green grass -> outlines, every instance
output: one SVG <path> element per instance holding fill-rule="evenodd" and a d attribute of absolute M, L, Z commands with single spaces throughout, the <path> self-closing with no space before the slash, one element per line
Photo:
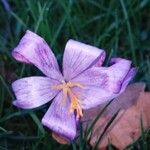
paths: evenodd
<path fill-rule="evenodd" d="M 40 123 L 40 121 L 47 107 L 47 105 L 31 111 L 19 110 L 12 105 L 12 101 L 14 97 L 10 86 L 13 81 L 19 78 L 27 76 L 31 76 L 39 74 L 38 70 L 31 66 L 22 64 L 15 61 L 11 56 L 11 51 L 17 44 L 21 37 L 27 29 L 34 31 L 43 37 L 51 47 L 56 55 L 60 63 L 61 61 L 64 47 L 67 40 L 71 38 L 74 39 L 97 46 L 106 50 L 107 54 L 107 59 L 105 63 L 106 65 L 111 57 L 116 56 L 127 58 L 132 60 L 134 65 L 138 67 L 138 72 L 134 81 L 145 81 L 148 91 L 150 88 L 150 0 L 108 0 L 110 1 L 102 0 L 33 0 L 9 0 L 9 3 L 5 3 L 8 2 L 4 0 L 0 2 L 0 150 L 36 150 L 40 149 L 47 150 L 63 150 L 78 149 L 82 150 L 82 143 L 77 148 L 75 143 L 69 146 L 60 145 L 51 138 L 51 133 L 43 128 Z M 149 148 L 149 131 L 146 132 L 142 130 L 142 135 L 140 139 L 132 144 L 129 149 L 140 149 L 145 150 Z M 5 8 L 4 3 L 10 6 Z M 110 146 L 109 149 L 113 149 Z"/>

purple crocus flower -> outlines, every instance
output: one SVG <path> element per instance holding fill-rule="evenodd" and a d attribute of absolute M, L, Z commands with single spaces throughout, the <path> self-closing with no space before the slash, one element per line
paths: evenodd
<path fill-rule="evenodd" d="M 63 60 L 63 73 L 61 73 L 55 57 L 53 53 L 45 41 L 39 36 L 31 31 L 27 31 L 21 40 L 18 46 L 13 50 L 12 55 L 15 59 L 23 63 L 32 64 L 42 71 L 46 76 L 44 77 L 39 76 L 29 77 L 23 78 L 16 81 L 12 84 L 12 87 L 16 97 L 16 100 L 12 103 L 17 107 L 25 109 L 29 109 L 38 107 L 54 99 L 51 105 L 42 120 L 42 124 L 57 133 L 65 137 L 70 140 L 74 139 L 76 135 L 76 127 L 79 120 L 83 115 L 83 109 L 87 109 L 91 108 L 108 101 L 116 97 L 124 91 L 129 82 L 135 74 L 135 68 L 131 68 L 131 61 L 120 58 L 112 58 L 110 67 L 102 67 L 102 64 L 105 58 L 105 54 L 104 50 L 73 40 L 69 40 L 66 45 Z"/>

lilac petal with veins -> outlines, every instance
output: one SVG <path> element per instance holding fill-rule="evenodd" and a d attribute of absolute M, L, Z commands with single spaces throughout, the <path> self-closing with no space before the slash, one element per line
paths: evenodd
<path fill-rule="evenodd" d="M 66 45 L 63 60 L 63 70 L 64 78 L 68 81 L 72 79 L 77 76 L 83 72 L 87 69 L 94 65 L 99 66 L 101 66 L 105 58 L 105 54 L 104 50 L 97 48 L 93 46 L 88 45 L 77 41 L 71 40 L 69 40 Z"/>
<path fill-rule="evenodd" d="M 50 107 L 44 116 L 42 120 L 42 124 L 44 125 L 53 131 L 60 134 L 61 135 L 66 137 L 67 139 L 72 140 L 75 138 L 76 134 L 76 127 L 77 121 L 76 121 L 74 113 L 70 113 L 69 110 L 70 102 L 68 98 L 66 99 L 66 103 L 63 103 L 62 100 L 63 96 L 61 91 L 55 98 Z"/>
<path fill-rule="evenodd" d="M 120 95 L 125 89 L 129 82 L 134 76 L 136 72 L 137 71 L 133 68 L 131 68 L 131 62 L 127 60 L 123 59 L 119 59 L 119 61 L 115 61 L 116 63 L 109 67 L 108 68 L 104 67 L 99 67 L 101 68 L 96 67 L 90 68 L 91 69 L 85 71 L 85 72 L 74 79 L 73 78 L 73 82 L 79 82 L 85 86 L 85 88 L 83 89 L 78 89 L 78 91 L 76 87 L 76 93 L 79 93 L 80 91 L 80 102 L 83 109 L 87 109 L 91 108 L 108 101 Z M 99 75 L 99 79 L 98 77 Z"/>
<path fill-rule="evenodd" d="M 89 86 L 91 86 L 92 89 L 92 86 L 98 87 L 102 87 L 107 81 L 108 80 L 108 76 L 104 71 L 103 73 L 99 67 L 93 67 L 89 69 L 88 69 L 76 77 L 71 80 L 71 82 L 76 83 L 80 83 L 83 87 L 83 89 L 85 89 Z"/>
<path fill-rule="evenodd" d="M 122 86 L 120 92 L 120 93 L 124 92 L 124 91 L 129 83 L 133 78 L 136 74 L 137 73 L 137 69 L 135 68 L 131 68 L 128 73 L 124 79 L 123 84 L 122 82 Z M 120 95 L 120 94 L 119 93 L 119 95 Z"/>
<path fill-rule="evenodd" d="M 132 62 L 128 60 L 120 58 L 112 58 L 111 61 L 112 62 L 114 63 L 109 67 L 107 68 L 106 73 L 108 75 L 108 79 L 107 86 L 108 90 L 113 92 L 114 93 L 119 93 L 121 89 L 123 83 L 131 68 L 131 64 Z M 103 66 L 101 69 L 103 70 Z"/>
<path fill-rule="evenodd" d="M 46 77 L 26 77 L 28 78 L 23 78 L 15 81 L 14 83 L 13 81 L 12 88 L 13 90 L 17 99 L 17 100 L 14 101 L 13 104 L 20 108 L 29 109 L 38 107 L 48 102 L 54 98 L 58 92 L 59 91 L 53 90 L 52 91 L 51 86 L 55 85 L 53 84 L 58 84 L 58 81 L 56 81 Z"/>
<path fill-rule="evenodd" d="M 57 62 L 57 61 L 53 53 L 47 44 L 44 40 L 44 39 L 39 36 L 36 34 L 30 31 L 27 31 L 25 35 L 22 38 L 20 42 L 16 48 L 12 51 L 12 56 L 17 60 L 21 62 L 26 63 L 32 64 L 39 68 L 45 75 L 51 78 L 58 80 L 62 80 L 63 78 L 60 72 L 59 73 L 59 68 Z"/>

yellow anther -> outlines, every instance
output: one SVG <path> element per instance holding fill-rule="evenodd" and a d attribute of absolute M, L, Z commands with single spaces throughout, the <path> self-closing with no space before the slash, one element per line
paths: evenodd
<path fill-rule="evenodd" d="M 70 112 L 74 112 L 74 110 L 76 110 L 77 118 L 83 117 L 82 109 L 79 103 L 79 101 L 76 95 L 69 89 L 68 92 L 69 95 L 71 100 L 70 109 L 69 110 Z"/>
<path fill-rule="evenodd" d="M 61 82 L 63 83 L 52 87 L 52 89 L 58 90 L 62 90 L 63 94 L 63 104 L 66 100 L 67 98 L 67 94 L 70 98 L 71 102 L 69 110 L 69 112 L 73 112 L 76 111 L 76 117 L 79 118 L 83 116 L 83 114 L 82 109 L 80 105 L 79 101 L 78 97 L 79 99 L 79 92 L 76 96 L 71 89 L 71 88 L 75 87 L 84 88 L 84 86 L 78 83 L 71 83 L 70 81 L 66 83 L 65 82 Z"/>

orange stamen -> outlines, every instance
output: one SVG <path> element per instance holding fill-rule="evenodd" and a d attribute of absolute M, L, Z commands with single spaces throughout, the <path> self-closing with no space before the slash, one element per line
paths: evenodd
<path fill-rule="evenodd" d="M 74 96 L 76 95 L 69 89 L 68 88 L 68 93 L 70 97 L 71 101 L 69 112 L 74 112 L 74 110 L 76 110 L 77 116 L 77 118 L 83 117 L 83 114 L 82 109 L 79 103 L 79 101 L 77 97 L 78 96 Z"/>
<path fill-rule="evenodd" d="M 67 95 L 69 95 L 71 102 L 69 110 L 69 112 L 73 112 L 76 111 L 76 117 L 78 118 L 83 117 L 83 114 L 81 106 L 79 102 L 79 98 L 78 100 L 79 94 L 77 95 L 75 95 L 71 89 L 71 88 L 75 87 L 84 88 L 84 86 L 78 83 L 71 83 L 70 81 L 66 83 L 63 81 L 62 84 L 57 85 L 52 87 L 52 89 L 58 90 L 62 90 L 63 92 L 63 103 L 66 101 L 67 97 Z"/>

